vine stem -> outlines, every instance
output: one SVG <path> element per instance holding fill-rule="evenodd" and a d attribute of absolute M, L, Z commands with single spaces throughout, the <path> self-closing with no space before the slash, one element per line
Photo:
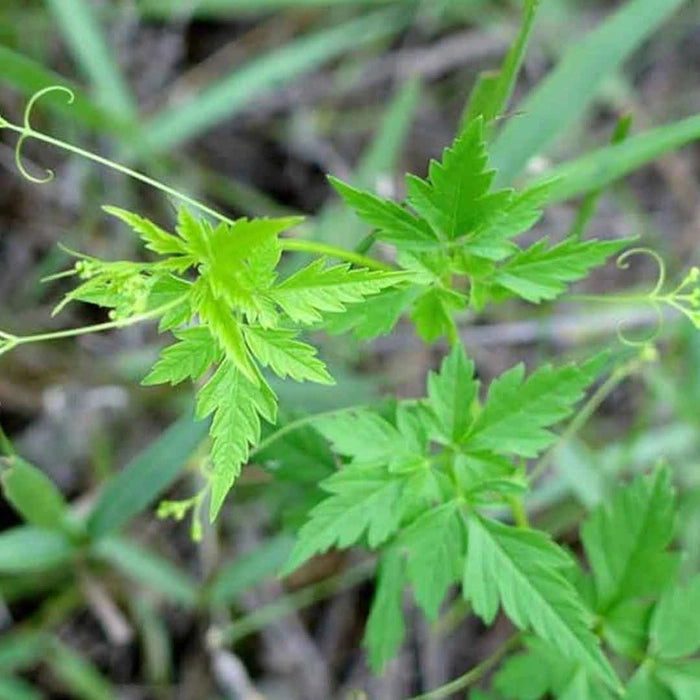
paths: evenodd
<path fill-rule="evenodd" d="M 200 201 L 188 196 L 164 183 L 134 169 L 34 129 L 30 126 L 1 121 L 0 126 L 19 134 L 21 140 L 32 138 L 106 167 L 147 185 L 193 207 L 219 221 L 233 225 L 234 220 Z M 372 269 L 384 271 L 394 271 L 393 267 L 375 259 L 343 248 L 318 242 L 287 239 L 281 239 L 282 247 L 287 250 L 310 252 L 333 257 Z"/>
<path fill-rule="evenodd" d="M 356 586 L 372 577 L 376 568 L 376 560 L 369 559 L 337 574 L 289 594 L 257 610 L 222 628 L 211 629 L 210 638 L 216 647 L 226 644 L 233 644 L 276 621 L 338 593 Z"/>
<path fill-rule="evenodd" d="M 345 413 L 363 409 L 365 406 L 359 405 L 326 411 L 307 415 L 288 423 L 272 433 L 265 439 L 252 448 L 250 452 L 250 458 L 263 451 L 272 444 L 279 440 L 286 435 L 310 424 L 319 419 L 328 418 Z"/>
<path fill-rule="evenodd" d="M 184 298 L 184 295 L 150 311 L 123 319 L 119 319 L 94 325 L 52 332 L 43 333 L 26 336 L 16 336 L 0 331 L 0 336 L 6 341 L 0 344 L 0 356 L 21 345 L 50 341 L 110 330 L 123 328 L 157 318 L 181 303 Z"/>
<path fill-rule="evenodd" d="M 604 383 L 594 392 L 562 434 L 560 439 L 554 447 L 542 456 L 528 476 L 528 480 L 532 484 L 548 469 L 554 459 L 561 451 L 579 432 L 608 397 L 623 381 L 638 371 L 648 360 L 644 355 L 638 355 L 615 369 Z"/>
<path fill-rule="evenodd" d="M 338 248 L 335 246 L 319 242 L 299 239 L 280 239 L 280 243 L 282 248 L 289 251 L 310 252 L 339 258 L 372 269 L 380 271 L 396 271 L 396 269 L 390 265 L 356 252 Z M 342 256 L 338 253 L 342 251 Z"/>
<path fill-rule="evenodd" d="M 409 700 L 439 700 L 447 697 L 475 683 L 480 680 L 502 660 L 508 653 L 516 648 L 520 644 L 521 635 L 518 632 L 510 637 L 498 647 L 494 653 L 482 662 L 463 675 L 444 685 L 420 695 L 411 697 Z"/>

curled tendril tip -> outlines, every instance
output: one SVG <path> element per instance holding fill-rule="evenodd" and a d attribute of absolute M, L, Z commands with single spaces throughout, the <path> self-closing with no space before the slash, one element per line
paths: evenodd
<path fill-rule="evenodd" d="M 618 257 L 617 262 L 618 269 L 625 270 L 629 269 L 629 259 L 634 256 L 645 255 L 653 260 L 658 269 L 658 273 L 656 282 L 653 288 L 646 296 L 653 298 L 658 297 L 663 290 L 666 280 L 666 264 L 662 257 L 657 252 L 652 249 L 644 247 L 636 247 L 628 250 Z"/>
<path fill-rule="evenodd" d="M 654 311 L 656 315 L 656 319 L 655 324 L 650 333 L 642 337 L 633 337 L 628 330 L 628 326 L 632 325 L 632 322 L 628 320 L 623 320 L 618 323 L 616 332 L 620 343 L 631 348 L 645 348 L 651 346 L 654 342 L 662 333 L 664 324 L 664 315 L 660 306 L 656 300 L 650 298 L 648 301 L 649 305 Z"/>
<path fill-rule="evenodd" d="M 648 304 L 654 311 L 656 315 L 656 322 L 654 327 L 648 335 L 638 338 L 632 337 L 626 329 L 630 324 L 627 320 L 620 321 L 617 327 L 618 340 L 624 345 L 636 348 L 646 347 L 653 343 L 662 332 L 664 323 L 664 315 L 660 306 L 661 296 L 666 280 L 666 264 L 662 257 L 654 250 L 644 247 L 636 247 L 628 250 L 618 257 L 616 264 L 619 270 L 628 270 L 630 257 L 644 255 L 652 259 L 658 270 L 656 282 L 650 291 L 644 295 L 640 295 L 640 299 Z"/>
<path fill-rule="evenodd" d="M 36 134 L 31 124 L 31 119 L 33 111 L 38 101 L 46 95 L 52 92 L 60 92 L 67 96 L 67 100 L 68 104 L 72 104 L 75 99 L 75 93 L 67 87 L 59 85 L 52 85 L 37 91 L 29 100 L 24 111 L 22 127 L 18 129 L 20 135 L 15 148 L 15 161 L 17 169 L 24 178 L 35 184 L 45 184 L 54 179 L 54 172 L 50 169 L 46 169 L 43 177 L 36 176 L 29 172 L 22 160 L 22 149 L 26 141 Z M 7 126 L 10 124 L 0 117 L 0 126 Z"/>

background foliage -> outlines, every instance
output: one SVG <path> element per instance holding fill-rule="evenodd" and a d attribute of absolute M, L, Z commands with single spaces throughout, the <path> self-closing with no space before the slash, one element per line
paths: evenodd
<path fill-rule="evenodd" d="M 0 423 L 5 430 L 0 575 L 3 635 L 0 645 L 0 697 L 144 697 L 344 697 L 359 690 L 373 697 L 448 696 L 462 687 L 444 685 L 490 657 L 495 663 L 518 646 L 483 688 L 497 697 L 605 697 L 605 668 L 597 676 L 561 657 L 562 639 L 517 638 L 504 617 L 486 631 L 459 597 L 442 609 L 436 595 L 460 576 L 424 582 L 425 573 L 455 553 L 435 551 L 430 536 L 415 542 L 416 562 L 408 571 L 427 618 L 395 587 L 400 575 L 396 557 L 330 552 L 280 581 L 282 565 L 353 537 L 314 528 L 322 541 L 294 547 L 293 536 L 324 495 L 318 484 L 337 471 L 326 436 L 361 435 L 360 426 L 326 421 L 318 432 L 306 426 L 260 448 L 214 527 L 203 520 L 200 546 L 191 543 L 188 521 L 153 517 L 159 499 L 161 515 L 182 515 L 176 501 L 197 492 L 205 424 L 193 421 L 189 390 L 138 386 L 163 344 L 155 329 L 139 325 L 125 331 L 26 348 L 0 358 Z M 7 2 L 0 8 L 0 70 L 2 114 L 19 122 L 27 96 L 51 83 L 77 87 L 74 105 L 52 98 L 34 118 L 38 126 L 140 168 L 237 216 L 308 216 L 302 234 L 322 243 L 361 246 L 369 227 L 338 200 L 324 172 L 348 184 L 335 186 L 350 204 L 362 188 L 400 199 L 405 171 L 426 176 L 426 166 L 477 112 L 496 117 L 498 107 L 468 96 L 481 70 L 497 67 L 521 24 L 520 3 L 389 0 L 203 0 L 199 2 Z M 507 68 L 523 59 L 516 45 L 503 74 L 492 76 L 502 97 L 515 90 L 514 112 L 498 122 L 491 157 L 499 172 L 494 187 L 538 185 L 548 213 L 536 232 L 558 242 L 567 234 L 611 240 L 637 235 L 667 259 L 669 279 L 681 279 L 698 246 L 697 147 L 690 145 L 700 134 L 698 83 L 700 11 L 683 0 L 630 0 L 620 3 L 543 0 L 520 82 L 511 86 Z M 628 691 L 657 697 L 696 698 L 698 634 L 683 614 L 697 603 L 698 527 L 697 333 L 673 318 L 667 320 L 658 362 L 632 360 L 592 421 L 548 457 L 543 480 L 525 503 L 531 520 L 579 555 L 590 572 L 571 574 L 599 620 L 596 630 L 631 669 L 648 648 L 657 660 L 638 669 Z M 67 283 L 38 281 L 73 264 L 57 243 L 107 259 L 144 259 L 138 239 L 99 209 L 104 201 L 163 221 L 172 218 L 168 200 L 119 176 L 29 142 L 25 151 L 32 174 L 45 164 L 57 171 L 56 181 L 40 188 L 16 178 L 10 139 L 3 132 L 0 227 L 0 327 L 27 334 L 45 326 Z M 657 320 L 648 306 L 586 302 L 538 307 L 514 302 L 458 313 L 454 329 L 447 319 L 459 301 L 437 287 L 412 313 L 423 337 L 460 336 L 485 386 L 523 359 L 530 368 L 554 357 L 558 367 L 608 347 L 618 354 L 617 322 L 628 319 L 627 333 L 644 336 Z M 426 395 L 425 377 L 447 354 L 443 340 L 427 347 L 405 319 L 393 334 L 367 344 L 361 340 L 390 327 L 404 298 L 374 314 L 337 321 L 339 333 L 352 324 L 359 339 L 322 334 L 313 337 L 338 384 L 333 387 L 277 382 L 281 421 L 392 395 L 414 399 Z M 465 567 L 503 583 L 499 595 L 511 619 L 547 616 L 537 608 L 537 590 L 555 584 L 530 562 L 559 556 L 538 538 L 510 539 L 495 520 L 476 520 L 468 526 L 472 549 Z M 606 266 L 580 289 L 587 294 L 652 285 L 654 268 L 636 260 L 626 273 Z M 553 264 L 545 285 L 525 272 L 503 278 L 533 303 L 552 298 L 575 273 Z M 426 386 L 439 418 L 447 386 L 472 381 L 473 370 L 454 355 Z M 93 308 L 73 303 L 54 322 L 56 328 L 102 321 Z M 369 655 L 377 667 L 400 644 L 399 657 L 375 676 L 359 647 L 366 622 L 373 639 Z M 508 582 L 518 575 L 534 582 L 530 600 L 508 606 Z M 422 532 L 441 534 L 461 527 L 446 506 Z M 472 592 L 471 605 L 482 617 L 493 618 L 497 600 Z M 492 545 L 507 542 L 528 570 L 518 572 Z M 675 576 L 692 583 L 669 587 L 652 613 L 648 602 Z M 459 433 L 468 419 L 445 412 L 445 431 Z M 284 257 L 285 275 L 309 263 L 301 253 Z M 531 458 L 533 447 L 513 442 L 512 452 Z M 364 421 L 391 420 L 393 406 Z M 380 251 L 390 257 L 394 239 L 386 235 Z M 648 472 L 620 492 L 618 481 Z M 339 454 L 352 458 L 352 445 L 336 445 Z M 367 619 L 374 592 L 382 605 Z M 650 589 L 637 590 L 641 570 Z"/>

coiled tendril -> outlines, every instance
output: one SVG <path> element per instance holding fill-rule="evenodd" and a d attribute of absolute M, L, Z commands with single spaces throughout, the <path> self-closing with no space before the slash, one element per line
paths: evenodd
<path fill-rule="evenodd" d="M 651 333 L 643 338 L 632 338 L 625 329 L 629 321 L 621 321 L 618 325 L 617 332 L 620 342 L 628 346 L 639 347 L 648 345 L 654 341 L 662 332 L 665 319 L 662 307 L 668 306 L 683 314 L 694 324 L 696 328 L 700 328 L 700 269 L 696 267 L 691 268 L 678 286 L 670 291 L 664 291 L 667 279 L 666 263 L 656 251 L 648 248 L 635 248 L 624 252 L 617 260 L 617 268 L 624 270 L 629 269 L 629 259 L 635 255 L 645 255 L 651 258 L 658 268 L 658 276 L 653 288 L 647 293 L 634 296 L 629 299 L 647 304 L 653 309 L 657 317 L 657 322 Z"/>
<path fill-rule="evenodd" d="M 44 177 L 38 177 L 31 174 L 25 166 L 22 160 L 22 149 L 25 142 L 36 134 L 31 124 L 31 119 L 32 113 L 38 101 L 47 94 L 53 92 L 61 92 L 67 95 L 68 104 L 72 104 L 75 98 L 74 92 L 70 89 L 64 86 L 58 85 L 53 85 L 42 89 L 35 93 L 29 100 L 25 108 L 23 118 L 23 123 L 21 129 L 17 129 L 20 133 L 15 150 L 15 163 L 21 175 L 31 182 L 38 184 L 44 184 L 50 182 L 54 177 L 54 172 L 50 169 L 46 168 Z M 8 122 L 3 119 L 0 125 L 5 126 L 10 126 Z"/>
<path fill-rule="evenodd" d="M 619 270 L 628 270 L 630 266 L 629 259 L 634 256 L 645 255 L 651 258 L 657 266 L 658 272 L 657 279 L 652 289 L 646 294 L 639 295 L 640 300 L 648 304 L 654 311 L 656 315 L 656 322 L 650 333 L 643 337 L 632 337 L 628 332 L 627 327 L 631 323 L 627 320 L 620 321 L 617 326 L 617 335 L 622 344 L 632 347 L 641 347 L 649 345 L 658 338 L 663 329 L 664 317 L 659 300 L 659 296 L 663 290 L 666 280 L 666 264 L 662 257 L 652 249 L 642 247 L 638 247 L 626 251 L 618 257 L 616 264 Z"/>

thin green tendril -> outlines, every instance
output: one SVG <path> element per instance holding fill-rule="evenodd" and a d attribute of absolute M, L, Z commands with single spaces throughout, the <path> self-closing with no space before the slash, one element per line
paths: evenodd
<path fill-rule="evenodd" d="M 637 247 L 624 252 L 617 260 L 617 267 L 622 270 L 629 270 L 629 259 L 636 255 L 646 255 L 653 260 L 658 269 L 657 279 L 651 289 L 644 293 L 624 295 L 573 295 L 574 299 L 594 301 L 604 303 L 616 303 L 620 302 L 642 304 L 650 307 L 656 313 L 656 322 L 651 332 L 643 337 L 632 337 L 626 329 L 629 322 L 625 319 L 617 325 L 617 334 L 621 343 L 627 346 L 636 348 L 649 346 L 661 335 L 665 321 L 663 307 L 668 307 L 680 313 L 690 320 L 700 330 L 700 268 L 692 267 L 676 288 L 665 292 L 667 281 L 667 270 L 665 260 L 655 251 L 649 248 Z"/>
<path fill-rule="evenodd" d="M 179 201 L 216 220 L 232 225 L 235 221 L 213 208 L 143 173 L 34 129 L 31 125 L 31 116 L 38 100 L 48 93 L 58 91 L 65 93 L 68 97 L 69 105 L 75 98 L 74 92 L 65 86 L 55 85 L 40 90 L 31 97 L 25 109 L 22 124 L 14 124 L 0 116 L 0 128 L 6 128 L 17 133 L 19 137 L 15 150 L 15 162 L 20 173 L 31 182 L 39 184 L 47 183 L 53 179 L 54 173 L 47 169 L 44 177 L 37 177 L 29 172 L 22 161 L 22 148 L 27 139 L 32 138 L 101 165 L 147 185 Z M 284 238 L 279 241 L 284 250 L 307 252 L 330 256 L 372 269 L 380 271 L 393 271 L 397 268 L 376 259 L 338 247 L 313 241 Z"/>
<path fill-rule="evenodd" d="M 656 322 L 650 333 L 646 337 L 638 338 L 631 337 L 626 329 L 628 323 L 626 319 L 617 324 L 617 335 L 620 342 L 624 345 L 635 348 L 644 347 L 652 344 L 662 334 L 664 323 L 664 316 L 660 304 L 660 297 L 666 281 L 666 264 L 662 257 L 655 251 L 649 248 L 638 247 L 626 251 L 618 257 L 616 264 L 618 269 L 625 270 L 629 269 L 629 258 L 638 255 L 645 255 L 651 258 L 657 266 L 658 270 L 657 280 L 650 292 L 640 297 L 641 301 L 648 304 L 654 311 L 656 315 Z"/>
<path fill-rule="evenodd" d="M 72 104 L 75 98 L 74 92 L 65 86 L 57 85 L 53 85 L 40 90 L 30 98 L 24 110 L 23 123 L 23 127 L 15 148 L 15 163 L 21 175 L 31 182 L 37 184 L 46 184 L 54 179 L 54 172 L 50 169 L 46 169 L 44 177 L 39 177 L 31 174 L 25 166 L 22 159 L 22 150 L 24 145 L 27 140 L 37 135 L 31 124 L 31 119 L 32 113 L 38 101 L 45 95 L 52 92 L 61 92 L 67 95 L 68 104 Z M 9 122 L 3 120 L 3 126 L 10 126 Z"/>

